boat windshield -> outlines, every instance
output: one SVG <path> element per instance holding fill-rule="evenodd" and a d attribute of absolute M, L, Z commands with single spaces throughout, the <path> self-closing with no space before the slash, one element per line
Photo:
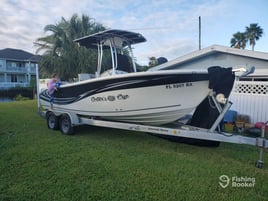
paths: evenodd
<path fill-rule="evenodd" d="M 97 77 L 101 76 L 103 56 L 104 49 L 110 49 L 111 60 L 112 68 L 105 72 L 104 76 L 108 75 L 112 75 L 125 73 L 136 72 L 136 67 L 132 50 L 131 45 L 147 41 L 141 34 L 133 32 L 120 30 L 107 30 L 102 32 L 101 32 L 87 36 L 74 40 L 74 41 L 79 43 L 81 46 L 85 46 L 87 48 L 92 48 L 97 49 L 98 53 L 98 61 L 96 75 Z"/>

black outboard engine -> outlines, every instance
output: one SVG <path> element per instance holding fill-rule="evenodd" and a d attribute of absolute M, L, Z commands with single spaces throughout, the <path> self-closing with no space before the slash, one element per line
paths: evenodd
<path fill-rule="evenodd" d="M 209 88 L 216 94 L 216 98 L 218 102 L 224 103 L 229 96 L 231 92 L 234 83 L 235 77 L 234 73 L 232 72 L 232 68 L 224 68 L 217 66 L 212 67 L 208 68 L 209 78 Z M 220 114 L 217 108 L 212 100 L 210 94 L 197 106 L 195 111 L 188 125 L 208 129 L 210 129 Z M 203 140 L 187 138 L 184 138 L 179 141 L 189 144 L 197 145 L 202 146 L 211 146 L 215 147 L 219 146 L 220 142 L 219 141 Z"/>
<path fill-rule="evenodd" d="M 218 102 L 222 101 L 223 104 L 224 100 L 221 99 L 225 99 L 228 98 L 231 92 L 234 83 L 235 77 L 234 73 L 232 72 L 232 68 L 223 68 L 218 66 L 215 66 L 208 68 L 209 78 L 209 87 L 216 95 Z M 191 121 L 189 125 L 207 129 L 211 128 L 211 127 L 219 115 L 219 112 L 217 108 L 212 101 L 210 96 L 208 96 L 198 105 L 192 117 Z"/>

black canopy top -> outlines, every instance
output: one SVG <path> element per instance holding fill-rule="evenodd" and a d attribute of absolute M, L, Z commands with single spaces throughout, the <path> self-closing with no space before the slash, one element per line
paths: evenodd
<path fill-rule="evenodd" d="M 141 34 L 133 32 L 121 30 L 110 29 L 105 31 L 94 34 L 80 38 L 73 40 L 78 43 L 82 46 L 84 46 L 88 48 L 96 48 L 98 44 L 102 44 L 104 47 L 110 45 L 109 40 L 113 41 L 113 46 L 117 47 L 122 48 L 128 45 L 136 44 L 138 43 L 145 42 L 146 40 Z"/>

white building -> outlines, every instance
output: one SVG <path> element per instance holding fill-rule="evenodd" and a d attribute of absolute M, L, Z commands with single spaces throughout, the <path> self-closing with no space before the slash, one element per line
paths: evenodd
<path fill-rule="evenodd" d="M 240 78 L 236 80 L 231 94 L 229 98 L 233 103 L 231 110 L 236 110 L 239 114 L 250 115 L 251 123 L 260 122 L 266 122 L 268 118 L 268 53 L 254 51 L 248 50 L 244 50 L 233 48 L 217 45 L 213 45 L 198 51 L 193 52 L 173 60 L 169 62 L 169 66 L 165 63 L 161 65 L 154 67 L 154 70 L 161 69 L 206 69 L 211 66 L 231 67 L 246 66 L 255 66 L 255 72 L 249 76 L 244 78 Z"/>
<path fill-rule="evenodd" d="M 16 87 L 25 87 L 29 86 L 32 79 L 32 78 L 36 76 L 36 66 L 40 59 L 40 56 L 36 55 L 34 55 L 25 51 L 17 49 L 5 48 L 7 49 L 4 49 L 0 50 L 0 88 L 4 89 Z"/>

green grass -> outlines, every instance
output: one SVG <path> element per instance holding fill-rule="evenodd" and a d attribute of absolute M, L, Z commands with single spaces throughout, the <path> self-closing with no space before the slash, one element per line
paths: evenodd
<path fill-rule="evenodd" d="M 268 168 L 266 164 L 263 169 L 255 168 L 254 163 L 258 159 L 259 149 L 250 146 L 222 143 L 219 148 L 201 147 L 172 142 L 143 133 L 112 129 L 83 126 L 77 129 L 75 135 L 71 136 L 62 135 L 59 131 L 48 130 L 45 119 L 38 116 L 36 102 L 32 100 L 8 103 L 0 103 L 0 201 L 13 201 L 74 200 L 105 200 L 109 201 L 114 200 L 122 201 L 127 200 L 151 200 L 156 201 L 177 200 L 250 200 L 268 200 Z M 255 186 L 250 188 L 235 188 L 230 185 L 224 189 L 219 185 L 219 177 L 224 174 L 230 177 L 254 177 L 256 181 Z M 264 150 L 264 162 L 268 162 L 268 153 Z"/>

